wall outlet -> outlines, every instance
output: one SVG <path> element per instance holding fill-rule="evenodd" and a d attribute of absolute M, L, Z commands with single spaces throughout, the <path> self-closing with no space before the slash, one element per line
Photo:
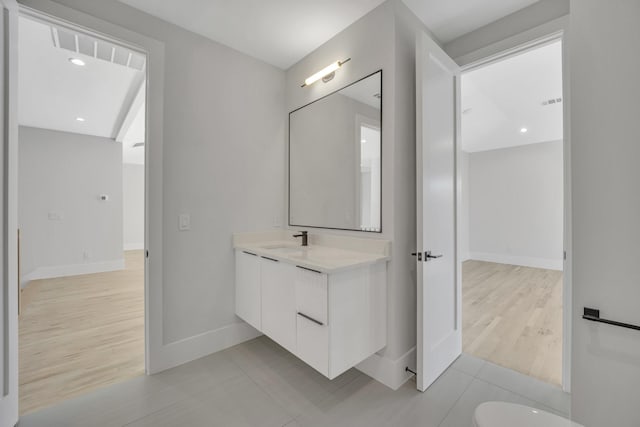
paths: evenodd
<path fill-rule="evenodd" d="M 179 230 L 182 231 L 186 231 L 191 229 L 190 220 L 190 214 L 180 214 L 179 217 Z"/>

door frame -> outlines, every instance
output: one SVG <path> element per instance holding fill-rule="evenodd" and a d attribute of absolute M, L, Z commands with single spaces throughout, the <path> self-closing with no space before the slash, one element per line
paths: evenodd
<path fill-rule="evenodd" d="M 145 373 L 150 374 L 163 370 L 165 365 L 164 354 L 162 311 L 163 307 L 162 296 L 163 188 L 163 178 L 162 174 L 163 154 L 164 44 L 158 41 L 59 4 L 46 2 L 37 9 L 21 4 L 19 8 L 19 15 L 64 27 L 123 46 L 146 56 L 145 77 L 145 165 L 144 216 L 144 250 L 145 262 L 144 287 Z M 17 212 L 17 197 L 9 203 L 12 212 Z M 17 177 L 8 185 L 17 195 Z"/>
<path fill-rule="evenodd" d="M 558 40 L 562 42 L 563 116 L 563 195 L 564 199 L 563 216 L 563 232 L 564 254 L 563 277 L 563 300 L 562 389 L 566 392 L 571 392 L 571 351 L 572 329 L 572 256 L 571 165 L 570 111 L 569 56 L 569 17 L 565 16 L 472 52 L 454 59 L 461 66 L 461 74 L 490 64 Z M 461 267 L 462 254 L 458 248 L 458 261 Z M 456 178 L 461 182 L 461 175 Z"/>

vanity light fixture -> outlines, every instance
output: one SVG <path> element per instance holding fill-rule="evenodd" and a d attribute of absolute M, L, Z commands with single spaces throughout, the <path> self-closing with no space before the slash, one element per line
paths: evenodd
<path fill-rule="evenodd" d="M 331 80 L 332 80 L 335 75 L 335 71 L 338 69 L 352 58 L 348 58 L 343 61 L 337 61 L 322 69 L 306 79 L 304 83 L 301 87 L 304 87 L 312 84 L 321 79 L 326 83 Z"/>

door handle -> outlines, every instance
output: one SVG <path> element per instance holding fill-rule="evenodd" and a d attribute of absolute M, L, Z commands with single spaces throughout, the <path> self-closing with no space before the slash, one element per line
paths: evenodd
<path fill-rule="evenodd" d="M 442 254 L 438 255 L 433 255 L 431 251 L 425 251 L 424 254 L 424 261 L 427 262 L 431 259 L 435 259 L 443 257 L 443 255 Z M 422 261 L 422 257 L 423 253 L 421 252 L 415 252 L 410 254 L 413 256 L 417 256 L 417 261 Z"/>
<path fill-rule="evenodd" d="M 430 251 L 426 251 L 425 254 L 425 261 L 427 261 L 430 259 L 435 259 L 443 257 L 443 255 L 442 254 L 436 255 L 432 255 L 432 252 Z"/>

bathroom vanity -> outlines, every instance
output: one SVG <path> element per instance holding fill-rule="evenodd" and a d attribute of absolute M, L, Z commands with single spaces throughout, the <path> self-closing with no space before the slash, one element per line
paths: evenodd
<path fill-rule="evenodd" d="M 281 230 L 276 232 L 234 234 L 234 244 L 236 263 L 236 314 L 251 325 L 330 379 L 334 378 L 386 346 L 386 328 L 387 262 L 389 258 L 390 242 L 380 239 L 367 239 L 320 235 L 309 235 L 309 246 L 304 247 L 292 237 L 293 232 Z"/>

